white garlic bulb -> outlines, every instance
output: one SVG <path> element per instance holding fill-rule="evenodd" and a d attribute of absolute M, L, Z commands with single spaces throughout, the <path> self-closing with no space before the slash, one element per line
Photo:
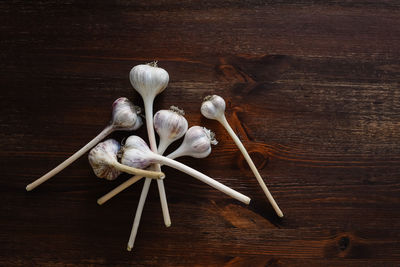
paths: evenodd
<path fill-rule="evenodd" d="M 162 92 L 167 86 L 169 81 L 169 76 L 167 72 L 163 69 L 158 67 L 156 61 L 151 63 L 138 65 L 132 68 L 129 75 L 131 84 L 140 94 L 144 99 L 150 97 L 154 97 L 158 94 Z"/>
<path fill-rule="evenodd" d="M 225 102 L 223 98 L 217 95 L 211 95 L 204 98 L 201 108 L 201 111 L 202 115 L 209 119 L 220 120 L 224 117 L 224 114 L 226 106 Z"/>
<path fill-rule="evenodd" d="M 150 150 L 147 144 L 143 139 L 138 136 L 134 135 L 131 135 L 126 139 L 121 152 L 123 153 L 125 150 L 130 149 L 137 149 L 143 151 L 145 151 Z"/>
<path fill-rule="evenodd" d="M 188 129 L 186 133 L 183 141 L 180 147 L 168 156 L 170 158 L 174 158 L 184 156 L 189 156 L 197 158 L 204 158 L 208 156 L 211 152 L 211 144 L 215 145 L 219 142 L 215 139 L 215 134 L 209 130 L 203 127 L 197 126 L 193 126 Z"/>
<path fill-rule="evenodd" d="M 184 116 L 184 111 L 172 105 L 169 110 L 161 110 L 157 112 L 154 116 L 154 128 L 160 137 L 160 142 L 158 146 L 158 153 L 163 154 L 167 147 L 173 142 L 181 138 L 186 132 L 188 128 L 188 123 Z"/>
<path fill-rule="evenodd" d="M 121 172 L 114 167 L 113 164 L 114 161 L 117 161 L 117 154 L 120 149 L 120 145 L 115 139 L 109 139 L 100 143 L 95 147 L 91 150 L 88 156 L 89 162 L 96 176 L 100 178 L 104 178 L 108 180 L 113 180 L 117 178 L 121 173 Z"/>
<path fill-rule="evenodd" d="M 139 115 L 141 111 L 140 107 L 134 105 L 125 97 L 121 97 L 114 101 L 112 107 L 113 111 L 112 112 L 112 119 L 111 123 L 116 130 L 137 130 L 143 124 L 143 120 Z"/>

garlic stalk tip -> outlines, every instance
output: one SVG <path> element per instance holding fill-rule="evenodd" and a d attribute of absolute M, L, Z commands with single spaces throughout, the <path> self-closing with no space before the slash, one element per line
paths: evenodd
<path fill-rule="evenodd" d="M 210 100 L 213 96 L 214 95 L 207 95 L 207 96 L 203 98 L 203 102 Z"/>
<path fill-rule="evenodd" d="M 215 137 L 215 133 L 212 131 L 204 127 L 203 128 L 209 139 L 211 144 L 213 145 L 217 145 L 218 143 L 218 142 Z"/>
<path fill-rule="evenodd" d="M 169 110 L 174 112 L 182 116 L 186 115 L 185 114 L 184 110 L 179 108 L 179 107 L 173 105 L 171 106 L 170 106 Z"/>
<path fill-rule="evenodd" d="M 159 67 L 157 66 L 158 62 L 159 61 L 155 60 L 153 61 L 145 64 L 153 67 Z"/>

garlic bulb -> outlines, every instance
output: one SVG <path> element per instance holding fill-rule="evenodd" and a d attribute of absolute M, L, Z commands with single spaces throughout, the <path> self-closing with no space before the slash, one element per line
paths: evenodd
<path fill-rule="evenodd" d="M 205 97 L 201 107 L 201 111 L 202 115 L 209 119 L 216 120 L 222 124 L 234 141 L 242 153 L 250 167 L 258 182 L 275 211 L 279 217 L 283 217 L 283 213 L 272 196 L 253 162 L 244 146 L 231 127 L 226 119 L 225 114 L 225 102 L 223 98 L 217 95 L 214 95 Z"/>
<path fill-rule="evenodd" d="M 142 126 L 143 122 L 142 118 L 138 115 L 141 111 L 140 107 L 133 105 L 126 97 L 121 97 L 114 101 L 112 108 L 113 108 L 111 125 L 117 130 L 125 130 L 129 131 L 132 130 L 136 130 Z"/>
<path fill-rule="evenodd" d="M 129 75 L 131 84 L 139 93 L 144 99 L 150 98 L 154 98 L 158 94 L 162 92 L 167 86 L 169 81 L 169 75 L 164 69 L 157 67 L 157 62 L 151 62 L 153 63 L 138 65 L 132 68 Z"/>
<path fill-rule="evenodd" d="M 161 179 L 165 177 L 164 173 L 158 172 L 148 171 L 136 168 L 129 167 L 118 162 L 117 155 L 120 149 L 120 145 L 115 139 L 109 139 L 105 141 L 100 143 L 91 150 L 88 157 L 90 165 L 91 165 L 96 176 L 100 178 L 104 178 L 108 180 L 114 180 L 122 172 L 126 172 L 132 174 L 136 174 L 145 176 L 151 178 Z"/>
<path fill-rule="evenodd" d="M 126 139 L 121 152 L 122 152 L 121 155 L 123 154 L 124 150 L 131 149 L 135 149 L 144 150 L 142 151 L 150 150 L 147 144 L 143 139 L 138 136 L 134 135 L 131 135 Z"/>
<path fill-rule="evenodd" d="M 154 128 L 160 137 L 160 142 L 158 146 L 158 152 L 161 156 L 170 144 L 176 140 L 180 139 L 186 132 L 188 128 L 188 123 L 184 116 L 184 111 L 172 105 L 169 110 L 161 110 L 157 112 L 154 116 Z"/>
<path fill-rule="evenodd" d="M 51 178 L 64 169 L 88 151 L 103 139 L 114 131 L 119 130 L 125 130 L 129 131 L 138 129 L 143 123 L 141 117 L 137 114 L 141 111 L 136 107 L 125 97 L 121 97 L 114 101 L 112 108 L 112 116 L 111 123 L 99 134 L 82 148 L 76 152 L 71 156 L 56 167 L 50 171 L 27 186 L 25 190 L 30 191 Z"/>
<path fill-rule="evenodd" d="M 201 112 L 206 118 L 211 119 L 217 120 L 221 119 L 224 115 L 225 110 L 226 106 L 225 102 L 223 98 L 217 95 L 212 95 L 205 97 L 201 107 Z"/>
<path fill-rule="evenodd" d="M 115 139 L 109 139 L 100 143 L 95 147 L 91 150 L 88 156 L 89 162 L 96 176 L 100 178 L 104 178 L 108 180 L 113 180 L 117 178 L 122 172 L 113 167 L 113 162 L 117 160 L 117 154 L 120 149 L 120 145 Z"/>
<path fill-rule="evenodd" d="M 188 129 L 186 133 L 183 141 L 180 147 L 167 156 L 170 158 L 175 158 L 183 156 L 189 156 L 197 158 L 204 158 L 208 156 L 211 152 L 211 144 L 215 145 L 219 142 L 215 139 L 215 134 L 209 130 L 203 127 L 197 126 L 193 126 Z"/>
<path fill-rule="evenodd" d="M 126 139 L 126 141 L 121 152 L 121 163 L 125 165 L 141 169 L 147 168 L 150 164 L 155 163 L 148 155 L 152 153 L 150 149 L 143 139 L 138 136 L 132 135 Z"/>
<path fill-rule="evenodd" d="M 149 149 L 144 150 L 140 150 L 137 148 L 132 148 L 128 149 L 128 148 L 123 150 L 123 155 L 121 159 L 122 164 L 136 168 L 143 169 L 147 168 L 148 166 L 157 162 L 153 157 L 152 159 L 153 152 Z"/>

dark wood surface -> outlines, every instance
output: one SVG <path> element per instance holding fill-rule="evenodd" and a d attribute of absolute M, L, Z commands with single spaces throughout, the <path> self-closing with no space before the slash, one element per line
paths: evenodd
<path fill-rule="evenodd" d="M 233 1 L 217 2 L 211 1 L 37 1 L 4 1 L 0 3 L 1 94 L 0 139 L 1 174 L 0 185 L 0 266 L 122 266 L 126 265 L 197 266 L 394 266 L 400 264 L 400 23 L 400 5 L 398 1 Z M 252 204 L 248 207 L 187 176 L 166 167 L 166 188 L 173 227 L 164 227 L 156 185 L 151 186 L 133 253 L 125 250 L 143 182 L 139 183 L 103 206 L 98 206 L 95 200 L 130 176 L 109 182 L 96 178 L 91 170 L 86 156 L 32 192 L 25 192 L 25 186 L 58 164 L 97 134 L 109 122 L 111 102 L 118 97 L 125 96 L 142 106 L 142 101 L 129 84 L 128 73 L 133 65 L 155 60 L 170 73 L 169 88 L 156 99 L 156 109 L 177 105 L 185 109 L 190 125 L 204 125 L 215 131 L 220 142 L 207 159 L 182 159 L 186 163 L 253 198 Z M 221 126 L 202 117 L 199 110 L 202 98 L 209 94 L 219 94 L 227 100 L 227 118 L 250 152 L 286 217 L 282 219 L 277 218 L 239 152 Z M 113 137 L 121 141 L 128 133 L 115 133 Z M 146 137 L 144 127 L 137 134 Z"/>

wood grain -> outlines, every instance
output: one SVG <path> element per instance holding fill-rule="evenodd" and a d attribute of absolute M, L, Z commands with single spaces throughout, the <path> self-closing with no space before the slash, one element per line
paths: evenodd
<path fill-rule="evenodd" d="M 400 90 L 400 4 L 396 1 L 184 1 L 152 1 L 129 1 L 5 1 L 0 3 L 0 73 L 1 101 L 0 132 L 1 192 L 0 219 L 0 266 L 11 266 L 234 266 L 395 266 L 400 264 Z M 155 109 L 177 105 L 185 110 L 190 125 L 204 125 L 216 132 L 219 143 L 208 158 L 200 160 L 186 158 L 182 161 L 251 197 L 253 201 L 248 207 L 179 172 L 165 168 L 168 177 L 165 183 L 173 227 L 164 228 L 157 190 L 152 186 L 145 207 L 134 252 L 128 253 L 125 249 L 142 185 L 137 184 L 105 205 L 98 207 L 95 200 L 129 177 L 125 175 L 111 183 L 96 179 L 85 156 L 31 193 L 23 192 L 26 185 L 52 168 L 100 132 L 110 119 L 110 105 L 116 97 L 125 96 L 142 106 L 141 98 L 130 86 L 128 75 L 131 66 L 156 59 L 170 74 L 169 88 L 155 100 Z M 240 153 L 220 125 L 201 117 L 199 109 L 202 98 L 209 94 L 219 94 L 227 100 L 227 118 L 246 146 L 286 217 L 282 219 L 276 217 Z M 128 134 L 120 132 L 111 136 L 121 141 Z M 136 133 L 145 137 L 145 128 Z"/>

